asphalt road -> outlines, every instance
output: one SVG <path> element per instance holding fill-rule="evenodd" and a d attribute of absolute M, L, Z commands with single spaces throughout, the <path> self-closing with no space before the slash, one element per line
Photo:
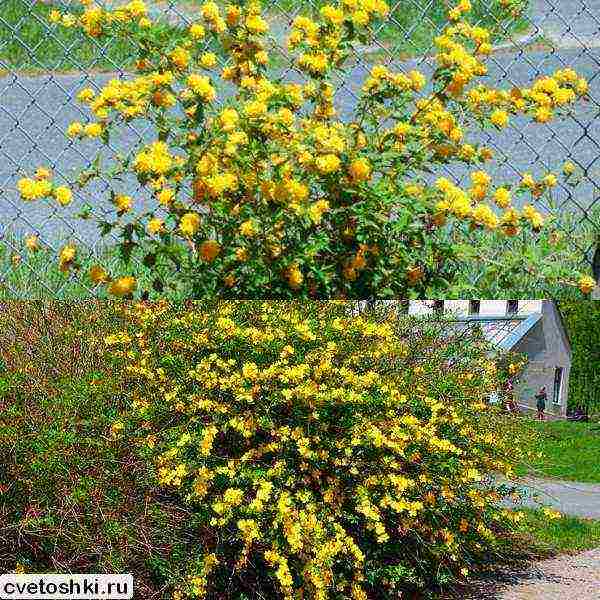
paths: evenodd
<path fill-rule="evenodd" d="M 568 46 L 577 32 L 577 46 L 552 50 L 497 52 L 488 58 L 489 76 L 486 83 L 510 89 L 514 85 L 528 85 L 535 78 L 567 66 L 574 68 L 590 82 L 590 100 L 578 104 L 572 115 L 561 121 L 541 126 L 522 118 L 516 120 L 503 132 L 476 132 L 471 139 L 489 144 L 497 149 L 496 159 L 488 170 L 497 181 L 515 180 L 520 172 L 529 170 L 536 175 L 561 168 L 562 162 L 568 158 L 580 166 L 585 176 L 584 183 L 575 190 L 559 189 L 549 210 L 573 211 L 579 214 L 600 199 L 600 75 L 600 48 L 598 44 L 596 15 L 600 20 L 600 0 L 534 0 L 538 5 L 536 27 L 556 43 L 570 36 L 564 43 Z M 38 164 L 49 165 L 57 172 L 71 177 L 90 162 L 100 149 L 100 145 L 91 141 L 73 142 L 62 134 L 72 120 L 85 120 L 86 114 L 73 98 L 82 87 L 100 88 L 115 74 L 72 74 L 51 74 L 33 77 L 20 74 L 9 74 L 0 80 L 0 236 L 12 233 L 20 237 L 34 231 L 40 232 L 42 239 L 50 243 L 68 236 L 90 243 L 99 238 L 93 221 L 84 222 L 74 217 L 82 202 L 90 202 L 101 215 L 105 210 L 106 185 L 90 187 L 84 196 L 78 196 L 71 208 L 55 208 L 46 202 L 22 203 L 14 190 L 16 181 L 25 172 L 31 172 Z M 336 99 L 341 112 L 347 117 L 352 111 L 357 93 L 369 67 L 357 66 L 348 71 Z M 113 149 L 103 152 L 108 160 L 113 152 L 127 151 L 143 140 L 152 140 L 152 132 L 143 122 L 137 122 L 122 129 L 114 139 Z M 132 178 L 118 183 L 114 189 L 134 196 L 139 204 L 147 202 Z M 419 68 L 427 74 L 431 72 L 430 59 L 424 58 L 394 64 L 397 69 Z M 460 180 L 466 172 L 457 166 L 449 171 Z M 550 11 L 551 5 L 561 7 Z"/>
<path fill-rule="evenodd" d="M 524 478 L 516 485 L 524 494 L 524 501 L 520 506 L 535 508 L 540 505 L 549 506 L 566 515 L 592 519 L 600 519 L 600 485 L 558 480 L 531 478 Z"/>

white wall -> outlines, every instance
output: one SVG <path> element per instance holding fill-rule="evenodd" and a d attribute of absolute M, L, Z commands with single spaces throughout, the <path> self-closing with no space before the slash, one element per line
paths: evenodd
<path fill-rule="evenodd" d="M 480 316 L 494 316 L 505 315 L 507 312 L 507 300 L 480 300 Z M 444 303 L 444 310 L 462 316 L 469 314 L 469 300 L 446 300 Z M 431 314 L 433 311 L 434 301 L 426 300 L 415 300 L 410 302 L 409 309 L 409 313 L 417 315 L 422 314 Z M 518 300 L 518 314 L 523 315 L 527 315 L 536 312 L 542 312 L 542 300 Z"/>

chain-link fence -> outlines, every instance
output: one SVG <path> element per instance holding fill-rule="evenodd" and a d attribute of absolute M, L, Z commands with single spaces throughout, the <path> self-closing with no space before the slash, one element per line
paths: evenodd
<path fill-rule="evenodd" d="M 94 221 L 76 217 L 84 204 L 99 218 L 108 218 L 110 214 L 97 199 L 108 189 L 107 181 L 90 187 L 68 208 L 19 201 L 15 188 L 18 178 L 39 164 L 49 166 L 57 178 L 72 183 L 76 173 L 89 166 L 102 145 L 93 141 L 76 142 L 64 134 L 73 120 L 87 121 L 91 115 L 74 99 L 83 86 L 98 90 L 112 78 L 126 76 L 132 65 L 133 48 L 128 40 L 97 41 L 73 29 L 64 30 L 47 19 L 53 9 L 79 14 L 82 5 L 70 0 L 0 0 L 0 275 L 5 293 L 27 298 L 31 285 L 56 298 L 77 278 L 80 293 L 94 293 L 86 277 L 51 275 L 45 262 L 55 256 L 63 240 L 70 239 L 96 252 L 108 242 L 101 239 Z M 540 208 L 557 216 L 583 266 L 589 271 L 595 249 L 594 231 L 600 229 L 600 110 L 600 0 L 473 0 L 472 20 L 492 30 L 494 49 L 486 60 L 491 81 L 506 89 L 528 85 L 537 78 L 569 66 L 589 81 L 589 92 L 566 119 L 540 124 L 524 118 L 514 118 L 504 131 L 491 133 L 481 130 L 472 140 L 493 148 L 495 157 L 488 171 L 494 180 L 515 180 L 528 170 L 535 176 L 561 171 L 565 159 L 575 164 L 577 187 L 560 182 Z M 342 114 L 352 109 L 362 83 L 373 63 L 384 63 L 401 72 L 418 67 L 427 77 L 434 69 L 434 39 L 446 24 L 447 6 L 455 4 L 441 0 L 391 0 L 389 16 L 377 28 L 375 39 L 357 49 L 354 60 L 338 84 L 336 98 Z M 285 43 L 295 17 L 324 4 L 318 0 L 274 0 L 262 2 L 271 23 L 270 39 L 277 69 L 288 72 L 290 78 L 300 77 L 293 66 Z M 200 0 L 149 3 L 151 18 L 161 21 L 173 36 L 199 18 Z M 111 153 L 123 153 L 152 138 L 152 127 L 136 123 L 127 125 L 103 153 L 108 160 Z M 45 253 L 26 253 L 21 241 L 33 233 Z M 445 170 L 461 184 L 468 176 L 468 170 L 449 165 Z M 140 197 L 136 180 L 123 180 L 122 192 Z M 104 8 L 120 0 L 97 1 Z"/>

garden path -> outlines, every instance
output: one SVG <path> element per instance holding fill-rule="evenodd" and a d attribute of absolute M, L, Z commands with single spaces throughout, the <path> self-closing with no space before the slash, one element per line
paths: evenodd
<path fill-rule="evenodd" d="M 598 600 L 600 596 L 600 548 L 572 555 L 563 555 L 521 568 L 512 568 L 504 569 L 474 583 L 467 592 L 462 592 L 460 596 L 462 600 L 540 600 Z"/>
<path fill-rule="evenodd" d="M 594 519 L 600 519 L 600 484 L 591 484 L 558 480 L 527 477 L 519 480 L 518 486 L 526 495 L 524 502 L 525 506 L 534 508 L 540 504 L 554 508 L 560 512 L 572 516 Z M 600 589 L 597 597 L 600 599 Z"/>
<path fill-rule="evenodd" d="M 533 0 L 530 15 L 535 28 L 539 28 L 545 38 L 549 40 L 556 46 L 562 48 L 580 48 L 584 46 L 589 48 L 600 46 L 600 0 Z"/>

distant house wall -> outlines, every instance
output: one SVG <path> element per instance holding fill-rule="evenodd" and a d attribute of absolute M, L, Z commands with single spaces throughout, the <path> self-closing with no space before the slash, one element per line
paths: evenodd
<path fill-rule="evenodd" d="M 479 315 L 484 316 L 495 316 L 506 315 L 508 311 L 508 300 L 481 300 L 479 303 Z M 459 316 L 465 316 L 469 314 L 470 300 L 446 300 L 444 303 L 444 312 L 451 312 Z M 434 307 L 434 301 L 426 300 L 415 300 L 410 302 L 409 307 L 409 313 L 417 315 L 428 314 L 432 314 Z M 519 300 L 517 311 L 521 315 L 525 315 L 542 311 L 542 300 Z"/>
<path fill-rule="evenodd" d="M 546 409 L 547 415 L 564 416 L 567 408 L 571 357 L 570 346 L 565 334 L 561 319 L 553 302 L 544 301 L 542 308 L 543 318 L 512 348 L 516 352 L 527 354 L 529 360 L 526 368 L 520 379 L 520 383 L 516 389 L 518 403 L 523 407 L 527 407 L 535 412 L 535 395 L 542 385 L 546 386 L 548 398 Z M 554 403 L 556 369 L 561 367 L 560 387 L 558 395 L 558 403 Z"/>

